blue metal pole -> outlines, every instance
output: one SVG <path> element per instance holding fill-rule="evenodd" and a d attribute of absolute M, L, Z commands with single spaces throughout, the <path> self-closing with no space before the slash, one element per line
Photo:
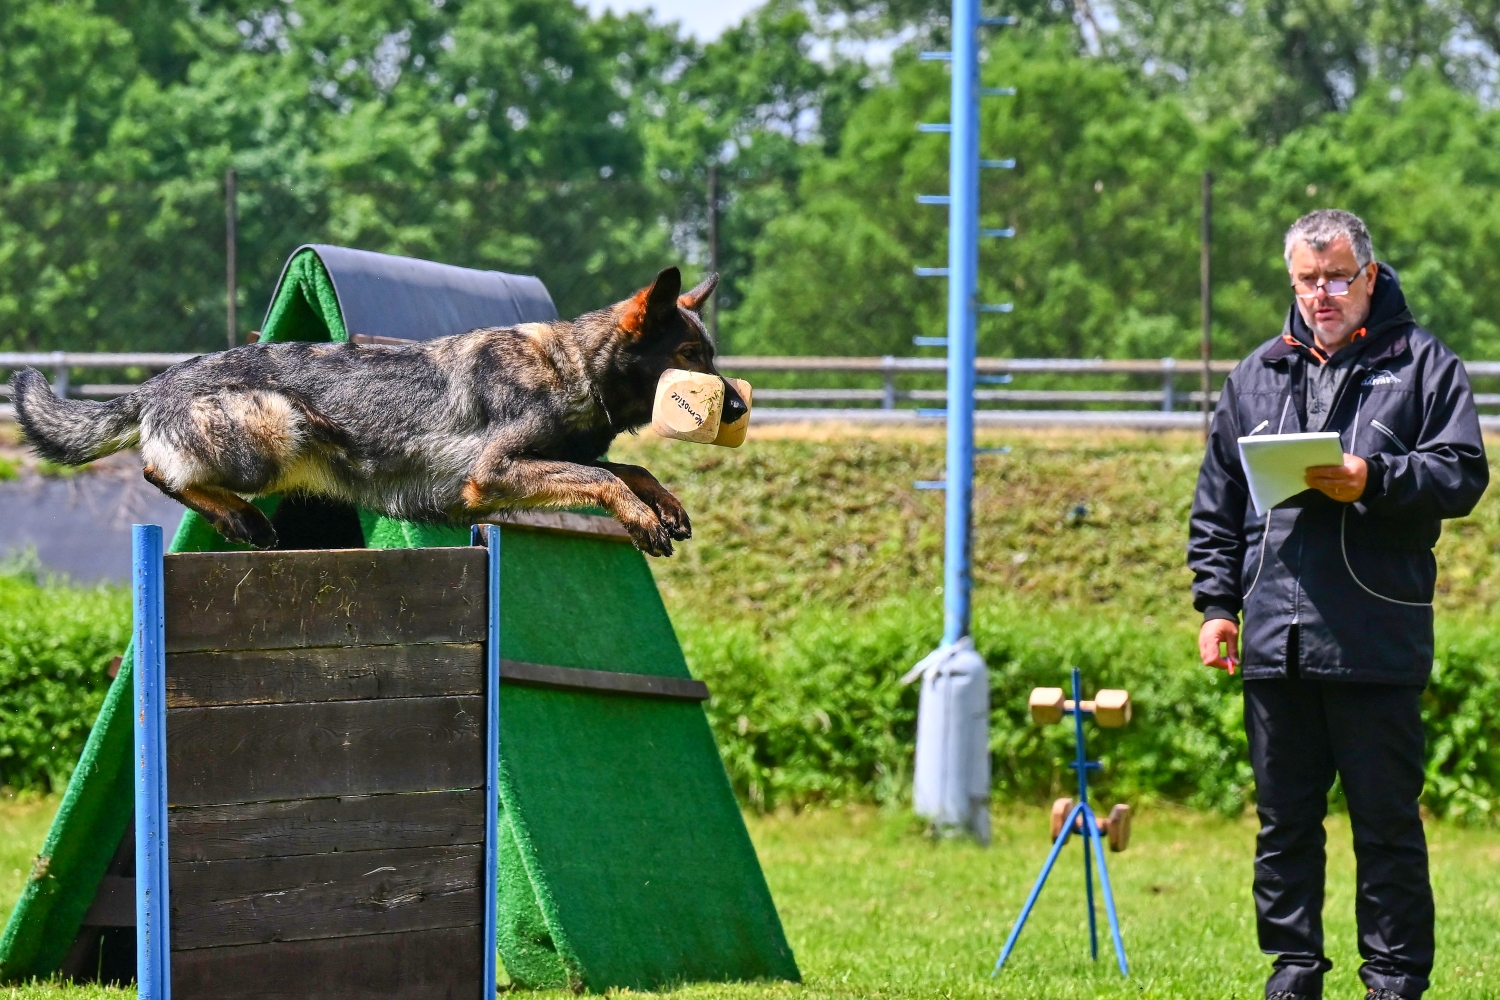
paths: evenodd
<path fill-rule="evenodd" d="M 497 991 L 498 851 L 499 772 L 501 593 L 501 529 L 496 525 L 474 527 L 472 540 L 475 544 L 484 543 L 487 549 L 487 586 L 488 620 L 486 651 L 486 699 L 487 716 L 486 737 L 484 926 L 482 940 L 484 951 L 481 990 L 481 1000 L 493 1000 Z"/>
<path fill-rule="evenodd" d="M 945 514 L 944 643 L 952 644 L 970 633 L 972 471 L 974 443 L 975 334 L 977 309 L 979 191 L 978 40 L 979 19 L 978 0 L 954 0 L 952 9 L 951 116 L 950 160 L 946 499 Z"/>
<path fill-rule="evenodd" d="M 1075 745 L 1079 803 L 1083 816 L 1085 843 L 1083 861 L 1090 936 L 1091 958 L 1097 961 L 1097 931 L 1089 853 L 1087 849 L 1089 825 L 1095 822 L 1092 811 L 1087 804 L 1088 766 L 1083 721 L 1081 671 L 1076 667 L 1072 670 L 1071 683 L 1073 700 L 1075 707 L 1072 713 L 1075 727 Z"/>
<path fill-rule="evenodd" d="M 159 525 L 134 525 L 133 530 L 133 592 L 136 664 L 134 668 L 136 769 L 135 790 L 137 957 L 138 994 L 141 1000 L 170 1000 L 170 920 L 165 743 L 165 657 L 163 532 Z"/>
<path fill-rule="evenodd" d="M 1061 851 L 1072 835 L 1075 818 L 1080 815 L 1083 805 L 1079 803 L 1068 814 L 1061 831 L 1050 852 L 1040 874 L 1033 887 L 992 971 L 992 977 L 998 974 L 1012 951 L 1050 873 Z"/>
<path fill-rule="evenodd" d="M 1118 965 L 1122 975 L 1128 976 L 1128 966 L 1117 914 L 1107 870 L 1102 836 L 1095 825 L 1085 829 L 1092 835 L 1085 842 L 1085 854 L 1089 843 L 1092 842 L 1097 858 L 1103 895 Z"/>
<path fill-rule="evenodd" d="M 1097 833 L 1097 820 L 1090 807 L 1085 804 L 1080 807 L 1081 815 L 1080 819 L 1084 834 L 1083 855 L 1087 911 L 1090 936 L 1090 948 L 1091 960 L 1097 961 L 1098 946 L 1096 917 L 1090 860 L 1088 848 L 1089 841 L 1088 836 L 1090 829 Z"/>
<path fill-rule="evenodd" d="M 1081 672 L 1075 667 L 1072 671 L 1072 694 L 1075 707 L 1072 713 L 1075 727 L 1075 747 L 1078 790 L 1078 800 L 1080 804 L 1087 804 L 1087 758 L 1085 742 L 1081 693 Z"/>

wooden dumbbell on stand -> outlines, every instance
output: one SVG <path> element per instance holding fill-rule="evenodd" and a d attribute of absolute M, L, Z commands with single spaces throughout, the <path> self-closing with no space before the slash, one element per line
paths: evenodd
<path fill-rule="evenodd" d="M 1097 958 L 1097 945 L 1090 846 L 1094 846 L 1098 860 L 1098 872 L 1118 964 L 1123 975 L 1129 972 L 1104 856 L 1104 845 L 1107 841 L 1110 852 L 1121 852 L 1128 846 L 1131 832 L 1131 811 L 1129 805 L 1115 804 L 1107 817 L 1100 818 L 1088 803 L 1088 773 L 1102 765 L 1087 758 L 1083 721 L 1090 716 L 1102 728 L 1120 728 L 1129 723 L 1133 711 L 1128 690 L 1100 689 L 1092 700 L 1083 700 L 1080 670 L 1072 670 L 1072 698 L 1061 687 L 1036 688 L 1029 694 L 1028 709 L 1036 725 L 1052 725 L 1072 716 L 1077 752 L 1071 766 L 1077 770 L 1078 798 L 1058 798 L 1053 804 L 1050 817 L 1051 850 L 995 965 L 997 974 L 1011 953 L 1046 880 L 1067 840 L 1076 834 L 1084 838 L 1085 883 L 1092 955 Z"/>
<path fill-rule="evenodd" d="M 1131 703 L 1128 691 L 1117 689 L 1104 689 L 1098 692 L 1094 700 L 1083 700 L 1078 703 L 1066 698 L 1062 688 L 1034 688 L 1030 695 L 1029 708 L 1034 723 L 1038 725 L 1050 725 L 1061 721 L 1064 715 L 1073 714 L 1080 704 L 1083 715 L 1092 715 L 1096 723 L 1103 728 L 1121 728 L 1131 720 Z"/>
<path fill-rule="evenodd" d="M 1034 688 L 1029 697 L 1030 714 L 1035 724 L 1050 725 L 1061 721 L 1064 716 L 1073 714 L 1080 705 L 1083 715 L 1092 715 L 1096 724 L 1104 728 L 1121 728 L 1130 721 L 1132 708 L 1129 692 L 1121 689 L 1101 689 L 1092 700 L 1083 700 L 1076 704 L 1073 699 L 1066 698 L 1063 688 Z M 1106 835 L 1111 851 L 1117 853 L 1127 849 L 1130 837 L 1130 806 L 1116 803 L 1107 818 L 1097 818 L 1098 830 Z M 1051 840 L 1057 840 L 1066 817 L 1072 811 L 1074 799 L 1065 797 L 1054 801 L 1051 818 Z M 1074 832 L 1082 834 L 1082 821 L 1079 817 L 1074 824 Z"/>
<path fill-rule="evenodd" d="M 1121 803 L 1114 806 L 1107 817 L 1096 817 L 1097 828 L 1105 837 L 1112 853 L 1122 852 L 1128 847 L 1131 829 L 1131 811 L 1129 805 Z M 1072 813 L 1074 800 L 1068 796 L 1054 800 L 1050 820 L 1050 838 L 1054 841 L 1058 838 L 1068 815 Z M 1074 817 L 1074 833 L 1083 833 L 1081 817 Z"/>

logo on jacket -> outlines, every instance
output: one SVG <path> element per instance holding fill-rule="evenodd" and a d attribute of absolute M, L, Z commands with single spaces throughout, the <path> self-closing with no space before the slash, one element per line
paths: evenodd
<path fill-rule="evenodd" d="M 1402 380 L 1389 370 L 1380 370 L 1371 373 L 1360 383 L 1365 387 L 1393 384 L 1399 384 Z"/>

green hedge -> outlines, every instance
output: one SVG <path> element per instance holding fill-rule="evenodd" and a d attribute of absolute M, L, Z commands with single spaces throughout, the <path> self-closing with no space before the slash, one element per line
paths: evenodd
<path fill-rule="evenodd" d="M 39 580 L 28 567 L 13 565 L 0 567 L 0 785 L 13 790 L 60 791 L 70 775 L 110 683 L 109 663 L 124 650 L 130 627 L 129 596 L 122 588 L 79 588 Z"/>
<path fill-rule="evenodd" d="M 715 621 L 678 610 L 675 621 L 693 669 L 714 691 L 707 708 L 735 789 L 746 803 L 759 809 L 855 801 L 898 803 L 908 798 L 918 692 L 898 685 L 899 676 L 934 646 L 941 629 L 939 601 L 929 594 L 885 600 L 855 615 L 813 602 L 773 634 L 762 633 L 750 619 Z M 1112 615 L 1106 607 L 1081 616 L 1015 602 L 986 602 L 975 609 L 974 638 L 991 669 L 996 796 L 1038 802 L 1069 792 L 1070 737 L 1066 727 L 1034 728 L 1025 713 L 1027 693 L 1034 686 L 1065 685 L 1069 668 L 1081 667 L 1089 694 L 1099 687 L 1127 687 L 1135 700 L 1135 718 L 1127 729 L 1093 731 L 1091 746 L 1107 765 L 1097 780 L 1102 800 L 1166 800 L 1234 815 L 1245 808 L 1253 794 L 1240 719 L 1239 681 L 1196 665 L 1191 625 Z M 13 789 L 59 790 L 69 775 L 109 683 L 108 664 L 129 639 L 129 597 L 121 588 L 73 588 L 13 570 L 0 573 L 0 784 Z M 1426 804 L 1434 813 L 1476 823 L 1500 819 L 1500 630 L 1473 623 L 1443 623 L 1439 633 L 1439 658 L 1424 701 L 1430 749 Z"/>
<path fill-rule="evenodd" d="M 715 693 L 707 706 L 732 782 L 743 799 L 759 809 L 850 801 L 898 802 L 908 794 L 917 700 L 915 689 L 898 687 L 899 676 L 932 648 L 940 633 L 938 601 L 926 596 L 890 601 L 854 616 L 811 605 L 778 635 L 679 615 L 676 621 L 693 669 Z M 1126 687 L 1133 695 L 1136 717 L 1126 729 L 1092 731 L 1091 748 L 1106 764 L 1097 782 L 1103 799 L 1160 799 L 1235 815 L 1254 797 L 1241 722 L 1239 680 L 1197 666 L 1192 626 L 1112 618 L 1106 607 L 1085 617 L 1040 610 L 1017 602 L 983 605 L 976 611 L 974 638 L 991 671 L 996 796 L 1042 802 L 1071 789 L 1070 736 L 1066 727 L 1034 728 L 1026 713 L 1027 693 L 1035 686 L 1066 686 L 1070 668 L 1082 668 L 1088 695 L 1100 687 Z M 1493 821 L 1500 803 L 1500 670 L 1500 633 L 1477 627 L 1444 627 L 1439 634 L 1439 662 L 1424 702 L 1430 750 L 1426 805 L 1435 813 L 1470 821 Z"/>

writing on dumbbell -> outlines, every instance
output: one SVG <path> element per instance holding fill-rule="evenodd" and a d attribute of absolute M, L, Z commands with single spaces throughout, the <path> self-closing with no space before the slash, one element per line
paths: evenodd
<path fill-rule="evenodd" d="M 671 399 L 676 402 L 678 406 L 689 414 L 695 421 L 698 426 L 702 426 L 706 418 L 695 411 L 689 402 L 682 397 L 675 389 L 671 394 Z"/>

